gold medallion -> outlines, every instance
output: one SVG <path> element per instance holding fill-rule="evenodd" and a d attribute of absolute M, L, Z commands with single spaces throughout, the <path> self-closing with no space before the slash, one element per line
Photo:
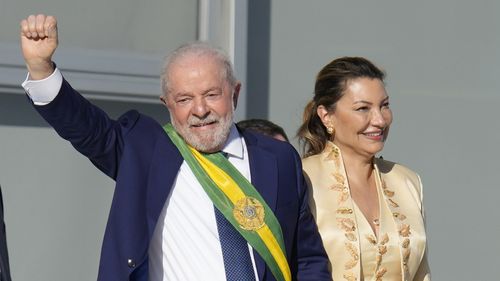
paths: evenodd
<path fill-rule="evenodd" d="M 233 208 L 233 215 L 239 224 L 242 229 L 253 231 L 259 229 L 264 225 L 264 221 L 265 213 L 263 205 L 256 199 L 252 197 L 244 197 L 236 202 Z"/>

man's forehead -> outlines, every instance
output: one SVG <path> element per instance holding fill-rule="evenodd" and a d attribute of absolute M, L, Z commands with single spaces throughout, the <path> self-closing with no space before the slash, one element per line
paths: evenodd
<path fill-rule="evenodd" d="M 170 69 L 173 69 L 178 67 L 194 65 L 207 65 L 205 64 L 213 65 L 217 65 L 218 67 L 222 66 L 222 65 L 218 59 L 213 55 L 205 53 L 200 54 L 194 53 L 188 53 L 181 56 L 180 56 L 171 62 L 171 66 Z"/>
<path fill-rule="evenodd" d="M 223 66 L 220 62 L 215 59 L 211 57 L 203 56 L 192 56 L 188 57 L 174 61 L 170 66 L 167 72 L 170 78 L 177 78 L 174 76 L 196 75 L 197 72 L 201 72 L 208 71 L 206 72 L 221 74 L 223 70 Z"/>
<path fill-rule="evenodd" d="M 178 91 L 181 89 L 199 86 L 200 87 L 217 87 L 222 88 L 228 83 L 226 82 L 223 69 L 214 61 L 193 60 L 191 61 L 187 61 L 173 65 L 169 69 L 167 73 L 169 82 L 169 92 L 174 91 Z"/>

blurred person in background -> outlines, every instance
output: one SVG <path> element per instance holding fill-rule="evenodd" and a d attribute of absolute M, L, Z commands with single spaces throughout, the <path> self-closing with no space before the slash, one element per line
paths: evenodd
<path fill-rule="evenodd" d="M 282 127 L 268 120 L 262 119 L 248 119 L 237 122 L 237 126 L 242 129 L 248 129 L 274 138 L 283 141 L 289 141 L 288 137 Z"/>

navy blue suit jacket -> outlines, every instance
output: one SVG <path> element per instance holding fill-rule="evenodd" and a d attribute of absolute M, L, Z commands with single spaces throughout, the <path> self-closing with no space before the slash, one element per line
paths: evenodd
<path fill-rule="evenodd" d="M 117 120 L 112 120 L 101 110 L 87 101 L 64 81 L 57 97 L 47 105 L 35 107 L 38 111 L 55 129 L 60 136 L 70 141 L 75 148 L 90 159 L 98 168 L 116 181 L 116 185 L 101 252 L 98 280 L 106 281 L 138 280 L 147 281 L 148 261 L 148 246 L 158 219 L 183 160 L 180 154 L 158 123 L 152 119 L 135 111 L 129 111 Z M 328 260 L 314 221 L 308 207 L 305 184 L 299 156 L 290 144 L 244 131 L 243 135 L 248 148 L 250 166 L 253 184 L 275 213 L 281 225 L 284 237 L 287 257 L 294 280 L 332 280 L 328 271 Z M 275 280 L 271 272 L 255 251 L 257 269 L 260 280 Z"/>

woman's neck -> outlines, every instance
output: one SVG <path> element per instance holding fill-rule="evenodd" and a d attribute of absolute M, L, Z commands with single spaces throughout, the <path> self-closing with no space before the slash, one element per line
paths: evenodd
<path fill-rule="evenodd" d="M 350 181 L 359 182 L 365 182 L 369 181 L 372 176 L 373 172 L 373 156 L 369 157 L 362 156 L 358 154 L 355 154 L 347 152 L 346 153 L 342 153 L 345 169 L 348 177 Z"/>

